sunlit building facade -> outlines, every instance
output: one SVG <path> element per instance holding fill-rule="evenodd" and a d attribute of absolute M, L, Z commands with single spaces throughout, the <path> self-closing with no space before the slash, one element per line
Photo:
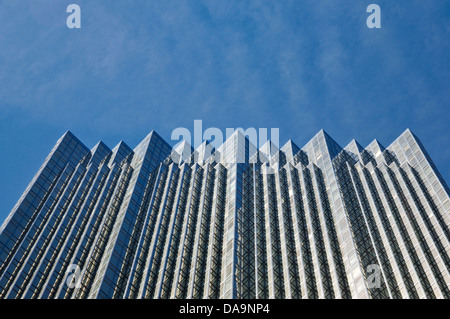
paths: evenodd
<path fill-rule="evenodd" d="M 196 149 L 183 142 L 173 148 L 153 130 L 134 150 L 122 142 L 112 149 L 100 142 L 90 150 L 70 132 L 65 133 L 58 141 L 0 229 L 0 298 L 341 298 L 450 298 L 450 230 L 450 208 L 449 189 L 418 138 L 407 129 L 387 149 L 375 140 L 364 148 L 354 140 L 343 149 L 322 130 L 301 149 L 291 141 L 279 148 L 269 141 L 258 150 L 241 131 L 237 131 L 216 151 L 206 142 Z"/>

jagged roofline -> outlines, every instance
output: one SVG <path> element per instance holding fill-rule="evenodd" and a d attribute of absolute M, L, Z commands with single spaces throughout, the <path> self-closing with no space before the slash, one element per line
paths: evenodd
<path fill-rule="evenodd" d="M 364 148 L 355 138 L 343 148 L 324 130 L 322 129 L 301 148 L 293 141 L 290 138 L 283 146 L 279 147 L 279 150 L 285 151 L 291 147 L 291 145 L 295 155 L 300 150 L 306 151 L 306 146 L 317 140 L 324 139 L 327 146 L 334 145 L 338 147 L 342 151 L 357 151 L 361 152 L 365 150 L 369 151 L 374 148 L 379 148 L 382 152 L 391 147 L 396 141 L 405 136 L 410 135 L 416 140 L 424 152 L 425 150 L 420 141 L 414 133 L 408 128 L 397 137 L 388 147 L 384 147 L 376 138 Z M 194 151 L 194 149 L 188 142 L 184 141 L 179 142 L 172 146 L 153 129 L 134 149 L 143 143 L 146 139 L 150 139 L 153 136 L 160 140 L 169 146 L 174 148 L 182 143 L 186 143 L 190 146 L 192 151 Z M 87 150 L 90 149 L 78 139 L 75 134 L 68 130 L 63 134 L 59 140 L 60 141 L 68 137 L 77 141 L 81 146 Z M 113 153 L 120 148 L 124 148 L 130 153 L 134 150 L 128 146 L 122 139 L 112 150 Z M 237 134 L 241 135 L 250 143 L 248 136 L 243 134 L 240 130 L 236 130 L 228 139 L 224 141 L 223 145 L 232 139 Z M 95 146 L 89 150 L 93 154 L 101 146 L 109 148 L 101 139 Z M 269 138 L 266 143 L 259 148 L 259 150 L 263 149 L 269 143 L 278 150 L 279 146 L 274 145 Z M 329 153 L 332 158 L 338 154 Z M 206 141 L 206 145 L 209 144 L 207 140 L 202 143 L 203 145 Z M 251 145 L 256 148 L 252 143 Z"/>
<path fill-rule="evenodd" d="M 332 160 L 337 156 L 343 152 L 349 153 L 353 154 L 354 158 L 367 162 L 367 154 L 372 158 L 382 156 L 382 160 L 388 164 L 393 159 L 389 153 L 402 138 L 413 139 L 427 159 L 437 177 L 448 194 L 450 191 L 448 185 L 431 159 L 422 143 L 409 128 L 404 131 L 386 148 L 375 139 L 369 145 L 364 148 L 354 139 L 343 149 L 331 136 L 322 129 L 300 149 L 292 140 L 288 140 L 282 148 L 274 147 L 270 149 L 271 156 L 278 154 L 280 150 L 292 161 L 293 156 L 300 155 L 303 151 L 303 159 L 315 164 L 321 155 L 314 154 L 313 146 L 319 143 L 325 146 L 326 157 Z M 157 142 L 174 151 L 176 150 L 160 136 L 156 131 L 152 130 L 133 150 L 122 140 L 111 150 L 103 141 L 99 141 L 91 150 L 87 147 L 70 131 L 66 131 L 60 138 L 50 153 L 46 160 L 49 160 L 53 153 L 61 143 L 69 141 L 76 144 L 85 155 L 84 161 L 91 162 L 107 163 L 109 167 L 115 163 L 119 164 L 126 158 L 132 159 L 136 155 L 139 157 L 146 153 L 151 142 Z M 248 137 L 239 130 L 236 130 L 223 144 L 216 149 L 214 149 L 215 155 L 220 154 L 222 146 L 229 142 L 234 143 L 229 140 L 233 138 L 237 135 L 241 136 L 249 143 L 251 152 L 249 158 L 253 157 L 257 149 L 251 142 Z M 259 152 L 266 154 L 265 146 L 272 143 L 269 139 L 263 146 L 259 148 Z M 198 152 L 191 147 L 193 154 Z M 201 145 L 209 145 L 205 142 Z M 169 152 L 167 158 L 172 154 Z M 44 162 L 43 168 L 47 162 Z M 178 142 L 175 146 L 180 145 Z"/>
<path fill-rule="evenodd" d="M 302 151 L 307 155 L 310 161 L 315 161 L 315 156 L 307 149 L 311 150 L 311 146 L 315 143 L 321 142 L 325 144 L 328 151 L 328 156 L 332 159 L 343 152 L 349 152 L 359 157 L 365 152 L 369 153 L 372 156 L 383 154 L 383 156 L 389 156 L 386 152 L 391 150 L 393 146 L 402 138 L 412 138 L 417 144 L 427 159 L 447 193 L 450 193 L 449 188 L 439 171 L 431 159 L 422 143 L 416 135 L 408 128 L 401 134 L 386 148 L 375 139 L 367 146 L 363 149 L 357 141 L 353 139 L 344 149 L 335 141 L 322 129 L 300 149 L 292 140 L 288 140 L 284 146 L 275 149 L 275 153 L 271 148 L 271 156 L 280 150 L 290 156 L 294 156 Z M 85 160 L 91 162 L 93 161 L 106 162 L 111 166 L 114 162 L 119 163 L 126 157 L 132 157 L 136 154 L 139 155 L 139 149 L 145 152 L 153 138 L 171 149 L 173 147 L 156 132 L 153 130 L 132 150 L 124 141 L 120 141 L 112 150 L 101 140 L 95 146 L 90 149 L 86 146 L 69 130 L 62 135 L 49 155 L 47 161 L 59 144 L 65 141 L 69 141 L 74 142 L 85 154 Z M 241 135 L 254 147 L 249 138 L 238 129 L 221 145 L 225 144 L 236 135 Z M 268 140 L 258 151 L 263 150 L 266 145 L 272 141 Z M 292 145 L 292 152 L 288 151 Z M 221 146 L 216 149 L 220 152 Z"/>

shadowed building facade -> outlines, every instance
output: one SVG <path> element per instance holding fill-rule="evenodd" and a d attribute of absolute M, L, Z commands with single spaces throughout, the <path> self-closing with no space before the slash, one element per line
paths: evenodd
<path fill-rule="evenodd" d="M 195 150 L 184 141 L 174 149 L 153 130 L 134 150 L 122 142 L 112 149 L 100 142 L 90 150 L 70 132 L 65 133 L 58 141 L 0 229 L 0 298 L 450 298 L 449 217 L 450 206 L 449 190 L 419 139 L 407 129 L 387 149 L 375 140 L 364 149 L 354 140 L 343 149 L 322 130 L 301 149 L 290 141 L 279 149 L 269 141 L 258 150 L 241 131 L 237 131 L 216 151 L 206 142 Z"/>

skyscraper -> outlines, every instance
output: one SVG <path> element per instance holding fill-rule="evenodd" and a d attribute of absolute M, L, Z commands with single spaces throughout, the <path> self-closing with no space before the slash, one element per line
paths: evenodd
<path fill-rule="evenodd" d="M 257 150 L 241 131 L 237 131 L 216 151 L 206 142 L 195 150 L 185 142 L 173 149 L 154 130 L 133 150 L 122 141 L 112 150 L 101 141 L 91 151 L 69 131 L 60 138 L 0 229 L 0 298 L 450 298 L 449 217 L 450 210 L 449 189 L 419 140 L 411 131 L 407 130 L 386 148 L 375 140 L 364 149 L 354 140 L 343 149 L 322 130 L 301 149 L 290 140 L 279 149 L 269 141 Z"/>

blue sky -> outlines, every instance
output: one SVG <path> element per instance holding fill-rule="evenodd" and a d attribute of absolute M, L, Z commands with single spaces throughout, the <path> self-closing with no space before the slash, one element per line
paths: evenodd
<path fill-rule="evenodd" d="M 193 128 L 193 119 L 203 119 L 203 127 L 280 128 L 281 144 L 291 138 L 301 147 L 323 127 L 342 147 L 355 138 L 365 147 L 376 137 L 386 147 L 408 127 L 419 136 L 445 179 L 450 181 L 450 109 L 450 7 L 447 0 L 419 1 L 344 0 L 242 1 L 172 1 L 48 0 L 32 1 L 2 0 L 0 6 L 0 219 L 4 220 L 58 138 L 69 128 L 90 148 L 100 139 L 112 147 L 121 139 L 133 147 L 153 129 L 169 141 L 172 130 L 177 127 Z M 77 30 L 66 28 L 66 6 L 72 2 L 80 5 L 82 12 L 82 28 Z M 382 29 L 366 28 L 366 7 L 373 2 L 379 4 L 382 11 Z"/>

